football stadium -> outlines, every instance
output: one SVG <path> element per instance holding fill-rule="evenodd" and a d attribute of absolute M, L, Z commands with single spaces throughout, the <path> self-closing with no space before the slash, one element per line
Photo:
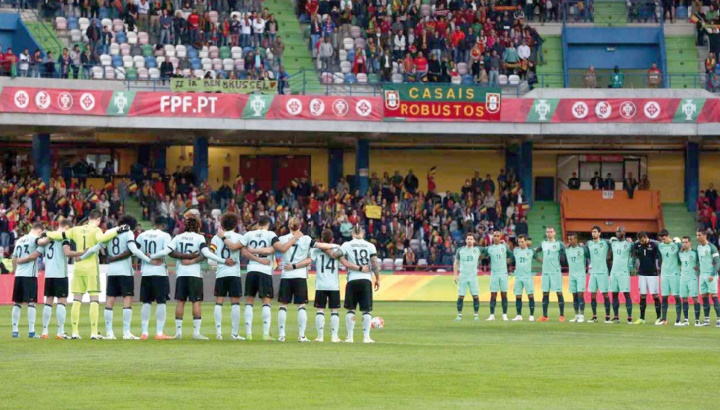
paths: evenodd
<path fill-rule="evenodd" d="M 405 1 L 345 0 L 91 0 L 87 1 L 27 0 L 0 3 L 0 370 L 3 384 L 0 408 L 169 408 L 290 406 L 294 408 L 713 408 L 719 403 L 710 378 L 720 362 L 719 238 L 720 130 L 720 3 L 716 0 L 427 0 Z"/>

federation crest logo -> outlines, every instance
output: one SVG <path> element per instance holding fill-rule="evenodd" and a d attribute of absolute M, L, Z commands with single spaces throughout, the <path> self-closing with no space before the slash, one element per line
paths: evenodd
<path fill-rule="evenodd" d="M 686 99 L 684 103 L 682 104 L 681 108 L 682 112 L 685 116 L 685 120 L 688 121 L 693 121 L 696 113 L 697 113 L 697 106 L 692 99 Z"/>
<path fill-rule="evenodd" d="M 74 101 L 72 95 L 67 92 L 63 92 L 58 95 L 57 101 L 58 107 L 64 111 L 67 111 L 72 108 Z"/>
<path fill-rule="evenodd" d="M 29 96 L 27 92 L 23 90 L 20 90 L 15 93 L 14 98 L 14 102 L 16 106 L 17 107 L 23 109 L 28 107 L 30 100 Z"/>
<path fill-rule="evenodd" d="M 45 91 L 41 91 L 36 94 L 35 99 L 35 103 L 38 108 L 44 110 L 48 108 L 50 106 L 51 102 L 51 98 L 49 94 Z"/>
<path fill-rule="evenodd" d="M 573 104 L 571 111 L 573 116 L 577 119 L 583 119 L 587 117 L 589 110 L 589 109 L 586 103 L 582 101 L 578 101 Z"/>
<path fill-rule="evenodd" d="M 325 106 L 323 101 L 321 99 L 317 98 L 313 98 L 310 102 L 309 107 L 310 113 L 314 116 L 319 116 L 323 114 L 325 110 Z"/>
<path fill-rule="evenodd" d="M 550 113 L 551 107 L 548 103 L 546 99 L 539 99 L 536 104 L 535 107 L 535 111 L 538 116 L 538 120 L 541 121 L 547 121 L 547 115 Z"/>
<path fill-rule="evenodd" d="M 661 108 L 659 104 L 655 101 L 648 101 L 644 106 L 644 112 L 645 116 L 649 119 L 655 119 L 659 117 L 661 113 Z"/>
<path fill-rule="evenodd" d="M 487 112 L 492 113 L 496 113 L 500 111 L 500 105 L 501 97 L 499 93 L 486 93 L 486 106 Z"/>
<path fill-rule="evenodd" d="M 333 102 L 332 107 L 333 112 L 336 116 L 340 117 L 344 117 L 349 111 L 349 104 L 343 99 L 338 99 Z"/>
<path fill-rule="evenodd" d="M 286 105 L 286 109 L 289 114 L 295 116 L 299 115 L 302 111 L 303 108 L 302 103 L 298 98 L 292 98 L 287 101 Z"/>
<path fill-rule="evenodd" d="M 358 115 L 362 117 L 367 117 L 371 115 L 372 113 L 372 105 L 369 101 L 365 99 L 358 100 L 355 106 L 355 110 Z"/>
<path fill-rule="evenodd" d="M 597 117 L 601 119 L 605 119 L 609 118 L 612 113 L 612 107 L 610 103 L 606 101 L 601 101 L 596 104 L 595 109 L 595 113 Z"/>
<path fill-rule="evenodd" d="M 113 99 L 113 103 L 116 108 L 117 115 L 118 114 L 124 114 L 124 110 L 128 105 L 129 102 L 127 97 L 124 94 L 124 92 L 117 92 Z"/>
<path fill-rule="evenodd" d="M 635 104 L 631 101 L 624 101 L 620 106 L 619 111 L 620 115 L 624 118 L 627 119 L 631 119 L 635 116 L 637 112 L 637 108 Z"/>
<path fill-rule="evenodd" d="M 80 104 L 81 108 L 85 111 L 92 111 L 95 106 L 95 97 L 90 93 L 83 93 L 80 98 Z"/>
<path fill-rule="evenodd" d="M 391 110 L 395 110 L 399 108 L 400 104 L 400 99 L 399 92 L 395 90 L 384 90 L 384 96 L 385 108 Z"/>
<path fill-rule="evenodd" d="M 249 104 L 253 112 L 253 117 L 261 117 L 264 110 L 266 106 L 265 100 L 260 96 L 258 95 L 254 95 L 251 99 Z"/>

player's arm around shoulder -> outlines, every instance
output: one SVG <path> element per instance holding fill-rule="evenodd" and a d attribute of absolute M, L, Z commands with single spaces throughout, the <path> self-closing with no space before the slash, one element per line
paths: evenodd
<path fill-rule="evenodd" d="M 69 238 L 73 236 L 76 227 L 73 227 L 68 230 L 64 232 L 56 231 L 50 231 L 46 232 L 47 239 L 48 238 L 52 240 L 63 240 Z"/>
<path fill-rule="evenodd" d="M 95 238 L 97 242 L 107 242 L 111 240 L 116 237 L 119 233 L 121 229 L 125 229 L 122 227 L 116 227 L 107 230 L 104 232 L 99 228 L 96 229 Z"/>

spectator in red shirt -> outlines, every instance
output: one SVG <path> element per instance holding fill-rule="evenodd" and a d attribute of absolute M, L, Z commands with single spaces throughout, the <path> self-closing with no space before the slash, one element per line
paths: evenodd
<path fill-rule="evenodd" d="M 453 59 L 456 64 L 459 62 L 463 54 L 460 45 L 465 39 L 465 34 L 460 29 L 457 25 L 455 29 L 452 33 L 450 37 L 450 42 L 452 46 L 453 52 Z"/>
<path fill-rule="evenodd" d="M 416 81 L 421 82 L 423 78 L 427 73 L 428 69 L 428 61 L 424 56 L 422 52 L 418 52 L 417 56 L 414 60 L 415 69 L 416 73 Z"/>
<path fill-rule="evenodd" d="M 200 21 L 200 17 L 195 8 L 192 12 L 187 19 L 190 38 L 190 43 L 193 44 L 198 41 L 198 33 Z"/>

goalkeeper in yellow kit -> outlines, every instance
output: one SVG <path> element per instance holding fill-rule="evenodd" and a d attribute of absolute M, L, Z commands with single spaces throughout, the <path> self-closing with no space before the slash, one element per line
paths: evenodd
<path fill-rule="evenodd" d="M 91 339 L 103 339 L 98 332 L 99 304 L 98 297 L 100 291 L 99 268 L 97 254 L 88 252 L 85 259 L 81 259 L 76 262 L 70 289 L 74 296 L 71 312 L 72 330 L 72 339 L 80 339 L 79 330 L 80 309 L 82 304 L 82 295 L 88 293 L 90 297 L 90 309 Z M 99 226 L 103 215 L 97 210 L 92 210 L 89 214 L 87 224 L 74 227 L 64 232 L 48 232 L 47 237 L 53 240 L 72 240 L 75 244 L 76 249 L 83 251 L 94 247 L 99 244 L 109 241 L 128 228 L 123 226 L 110 229 L 103 233 Z M 100 248 L 96 246 L 95 251 Z"/>

